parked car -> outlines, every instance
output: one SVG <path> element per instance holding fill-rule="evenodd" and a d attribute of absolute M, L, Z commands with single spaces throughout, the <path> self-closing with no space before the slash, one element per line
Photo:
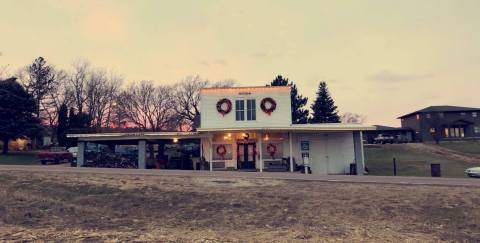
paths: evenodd
<path fill-rule="evenodd" d="M 71 162 L 73 159 L 73 155 L 64 147 L 52 147 L 47 151 L 42 151 L 37 154 L 37 157 L 41 162 L 44 165 L 50 162 L 57 164 L 61 162 Z"/>
<path fill-rule="evenodd" d="M 472 177 L 480 177 L 480 167 L 471 167 L 473 168 L 468 168 L 465 172 L 467 176 Z"/>
<path fill-rule="evenodd" d="M 384 144 L 388 143 L 393 144 L 395 140 L 395 137 L 390 135 L 379 134 L 378 136 L 374 138 L 374 143 L 377 144 Z"/>

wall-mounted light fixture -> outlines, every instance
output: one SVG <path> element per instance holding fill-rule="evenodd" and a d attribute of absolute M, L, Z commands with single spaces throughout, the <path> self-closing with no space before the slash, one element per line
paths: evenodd
<path fill-rule="evenodd" d="M 178 142 L 178 138 L 173 138 L 173 142 L 176 143 Z"/>

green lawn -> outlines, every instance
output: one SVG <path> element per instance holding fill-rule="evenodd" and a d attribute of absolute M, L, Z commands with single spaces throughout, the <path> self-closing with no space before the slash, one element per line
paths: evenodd
<path fill-rule="evenodd" d="M 480 154 L 480 142 L 479 140 L 476 140 L 472 141 L 458 141 L 442 142 L 438 145 L 443 147 L 461 152 L 465 153 Z"/>
<path fill-rule="evenodd" d="M 0 165 L 27 165 L 40 164 L 38 160 L 36 158 L 35 153 L 31 152 L 10 151 L 9 154 L 5 155 L 0 154 Z"/>
<path fill-rule="evenodd" d="M 371 145 L 365 146 L 365 163 L 369 170 L 369 175 L 393 175 L 393 167 L 392 162 L 393 158 L 396 158 L 397 164 L 397 175 L 402 176 L 430 176 L 430 163 L 437 163 L 441 164 L 442 177 L 465 177 L 464 172 L 466 168 L 480 165 L 466 162 L 448 159 L 436 154 L 415 150 L 403 144 L 396 144 L 394 145 Z"/>

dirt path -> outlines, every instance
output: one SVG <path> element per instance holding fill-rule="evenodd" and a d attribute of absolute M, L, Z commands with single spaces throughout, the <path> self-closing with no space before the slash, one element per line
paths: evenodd
<path fill-rule="evenodd" d="M 451 159 L 456 160 L 462 161 L 468 163 L 480 163 L 480 155 L 476 154 L 463 153 L 458 151 L 446 148 L 432 144 L 414 143 L 408 143 L 410 144 L 406 144 L 406 146 L 418 151 L 432 153 L 432 154 L 436 154 L 443 157 Z"/>

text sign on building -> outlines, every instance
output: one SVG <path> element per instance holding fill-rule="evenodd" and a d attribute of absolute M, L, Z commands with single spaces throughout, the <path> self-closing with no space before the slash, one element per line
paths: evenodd
<path fill-rule="evenodd" d="M 301 141 L 301 150 L 304 151 L 309 151 L 309 141 Z"/>

